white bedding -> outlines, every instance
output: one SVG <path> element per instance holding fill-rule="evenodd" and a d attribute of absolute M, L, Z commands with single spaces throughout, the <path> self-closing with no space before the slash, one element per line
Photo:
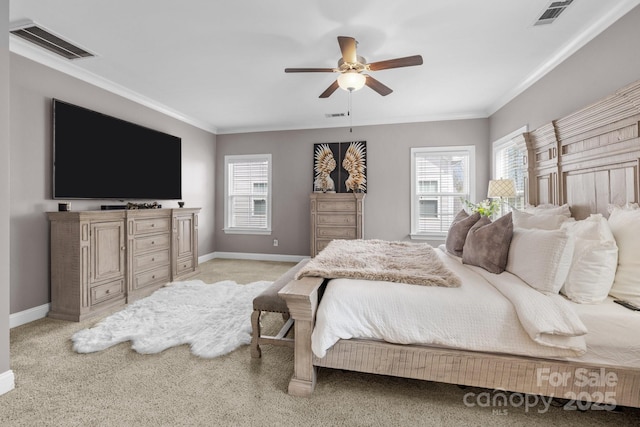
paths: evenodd
<path fill-rule="evenodd" d="M 571 303 L 588 330 L 586 337 L 587 351 L 583 357 L 569 359 L 589 363 L 596 363 L 621 367 L 640 368 L 640 311 L 632 311 L 613 302 L 613 298 L 609 297 L 603 302 L 595 304 L 581 304 Z"/>
<path fill-rule="evenodd" d="M 420 344 L 487 352 L 493 352 L 552 358 L 579 357 L 586 351 L 585 328 L 568 301 L 559 296 L 549 297 L 534 290 L 521 280 L 507 272 L 497 275 L 487 273 L 482 269 L 461 264 L 460 260 L 437 249 L 438 254 L 447 267 L 459 276 L 463 284 L 458 288 L 426 287 L 399 283 L 346 279 L 334 279 L 329 282 L 319 306 L 314 330 L 312 334 L 312 351 L 318 357 L 323 357 L 328 349 L 340 339 L 361 338 L 378 339 L 401 344 Z M 499 278 L 497 286 L 488 282 L 492 278 Z"/>

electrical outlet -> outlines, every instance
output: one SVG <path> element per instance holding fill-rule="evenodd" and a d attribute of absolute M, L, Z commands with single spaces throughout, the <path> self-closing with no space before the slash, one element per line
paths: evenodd
<path fill-rule="evenodd" d="M 273 246 L 278 246 L 279 242 L 278 243 L 278 239 L 274 239 L 273 242 Z"/>

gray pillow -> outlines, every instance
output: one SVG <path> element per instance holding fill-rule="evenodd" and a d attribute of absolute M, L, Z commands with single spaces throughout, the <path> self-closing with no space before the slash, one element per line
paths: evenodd
<path fill-rule="evenodd" d="M 445 247 L 448 252 L 461 257 L 463 253 L 463 249 L 467 235 L 472 226 L 479 221 L 481 217 L 479 213 L 474 213 L 470 216 L 465 210 L 461 210 L 454 219 L 446 236 Z"/>
<path fill-rule="evenodd" d="M 479 221 L 475 223 L 469 231 L 466 238 L 462 260 L 463 263 L 481 267 L 490 272 L 498 274 L 505 270 L 510 245 L 513 234 L 513 229 L 512 214 L 508 213 L 500 218 L 493 222 L 486 217 L 482 217 Z"/>

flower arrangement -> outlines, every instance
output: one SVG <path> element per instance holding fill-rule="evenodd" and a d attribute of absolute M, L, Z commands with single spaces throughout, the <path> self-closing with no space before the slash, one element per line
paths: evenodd
<path fill-rule="evenodd" d="M 491 217 L 500 210 L 501 205 L 499 201 L 495 199 L 492 200 L 486 199 L 478 203 L 473 203 L 466 199 L 462 202 L 464 202 L 471 212 L 477 212 L 482 216 Z"/>

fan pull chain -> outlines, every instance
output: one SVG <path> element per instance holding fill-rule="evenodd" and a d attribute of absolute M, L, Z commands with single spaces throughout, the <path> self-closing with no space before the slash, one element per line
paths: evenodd
<path fill-rule="evenodd" d="M 351 112 L 352 106 L 352 97 L 351 99 L 352 94 L 352 90 L 349 90 L 348 105 L 348 111 L 347 113 L 349 117 L 350 123 L 350 133 L 352 133 L 352 116 Z"/>

